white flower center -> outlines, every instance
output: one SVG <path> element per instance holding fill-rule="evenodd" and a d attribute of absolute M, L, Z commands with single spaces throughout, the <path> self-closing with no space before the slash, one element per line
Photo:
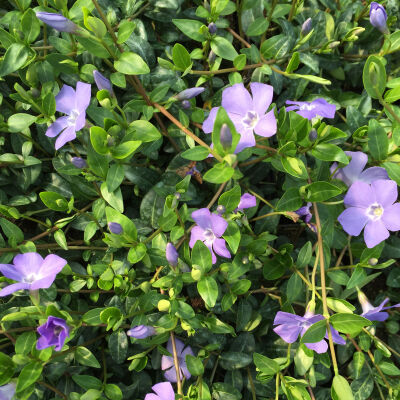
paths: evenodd
<path fill-rule="evenodd" d="M 213 241 L 215 239 L 215 235 L 211 229 L 208 229 L 204 230 L 203 234 L 206 241 Z"/>
<path fill-rule="evenodd" d="M 76 122 L 76 121 L 80 114 L 78 110 L 77 109 L 73 109 L 69 115 L 68 118 L 68 125 L 70 126 L 74 126 Z"/>
<path fill-rule="evenodd" d="M 375 221 L 379 220 L 382 216 L 384 212 L 384 211 L 383 207 L 379 204 L 378 203 L 374 203 L 368 207 L 366 211 L 366 215 L 373 221 Z"/>
<path fill-rule="evenodd" d="M 27 276 L 23 279 L 23 283 L 28 283 L 30 284 L 39 279 L 39 277 L 35 274 L 31 274 Z"/>
<path fill-rule="evenodd" d="M 316 106 L 311 104 L 302 104 L 299 109 L 300 110 L 305 110 L 309 111 L 313 110 Z"/>
<path fill-rule="evenodd" d="M 259 120 L 259 117 L 257 112 L 253 111 L 248 111 L 245 116 L 242 120 L 243 125 L 247 128 L 249 128 L 253 129 L 257 124 Z"/>

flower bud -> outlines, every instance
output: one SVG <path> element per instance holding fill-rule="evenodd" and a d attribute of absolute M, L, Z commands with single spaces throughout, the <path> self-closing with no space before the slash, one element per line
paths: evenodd
<path fill-rule="evenodd" d="M 213 22 L 211 22 L 208 26 L 208 30 L 210 34 L 215 34 L 217 31 L 217 27 L 215 23 Z"/>
<path fill-rule="evenodd" d="M 183 100 L 181 103 L 182 108 L 185 109 L 190 109 L 191 107 L 191 103 L 187 100 Z"/>
<path fill-rule="evenodd" d="M 106 90 L 110 92 L 112 94 L 113 92 L 112 85 L 110 81 L 99 72 L 100 71 L 95 70 L 94 72 L 93 70 L 93 76 L 96 84 L 99 90 Z"/>
<path fill-rule="evenodd" d="M 86 167 L 87 165 L 86 161 L 83 159 L 79 157 L 72 157 L 71 162 L 74 166 L 81 169 Z"/>
<path fill-rule="evenodd" d="M 312 27 L 312 20 L 311 18 L 307 18 L 302 25 L 301 30 L 301 35 L 304 36 L 308 34 L 311 31 Z"/>
<path fill-rule="evenodd" d="M 77 31 L 78 27 L 76 24 L 67 18 L 60 14 L 55 13 L 41 12 L 37 12 L 36 17 L 43 22 L 58 31 L 63 32 L 74 33 Z"/>
<path fill-rule="evenodd" d="M 154 327 L 145 325 L 139 325 L 134 327 L 127 331 L 127 335 L 133 337 L 137 339 L 144 339 L 148 337 L 156 334 L 156 331 Z"/>
<path fill-rule="evenodd" d="M 215 60 L 216 58 L 216 54 L 211 50 L 208 56 L 208 61 L 211 65 Z"/>
<path fill-rule="evenodd" d="M 172 243 L 168 243 L 166 247 L 166 258 L 168 262 L 171 266 L 177 266 L 178 262 L 178 259 L 179 255 L 176 249 Z"/>
<path fill-rule="evenodd" d="M 226 210 L 225 206 L 222 205 L 218 205 L 216 210 L 219 215 L 221 215 L 225 213 L 226 211 Z"/>
<path fill-rule="evenodd" d="M 370 22 L 372 26 L 373 26 L 380 31 L 385 34 L 388 34 L 389 32 L 386 21 L 387 21 L 387 15 L 384 7 L 378 3 L 376 2 L 371 2 L 370 7 Z"/>
<path fill-rule="evenodd" d="M 222 146 L 224 149 L 225 150 L 229 149 L 232 145 L 232 135 L 228 125 L 225 123 L 224 123 L 221 128 L 220 133 L 220 142 Z"/>
<path fill-rule="evenodd" d="M 192 87 L 194 88 L 189 88 L 182 91 L 174 96 L 178 101 L 187 100 L 188 100 L 202 93 L 205 89 L 202 87 Z"/>
<path fill-rule="evenodd" d="M 170 301 L 165 299 L 163 299 L 159 301 L 157 307 L 159 311 L 164 312 L 168 312 L 170 307 Z"/>
<path fill-rule="evenodd" d="M 111 233 L 119 235 L 120 234 L 123 232 L 123 228 L 122 227 L 119 223 L 113 222 L 109 222 L 108 225 L 108 227 Z"/>
<path fill-rule="evenodd" d="M 309 139 L 310 141 L 314 141 L 318 138 L 318 134 L 316 130 L 315 129 L 311 129 L 311 131 L 309 133 Z"/>
<path fill-rule="evenodd" d="M 250 260 L 249 259 L 247 256 L 244 256 L 242 259 L 242 263 L 246 265 L 247 264 L 248 264 Z"/>
<path fill-rule="evenodd" d="M 338 46 L 339 44 L 340 46 L 340 41 L 334 41 L 327 46 L 331 49 L 332 49 Z"/>
<path fill-rule="evenodd" d="M 368 264 L 372 266 L 373 266 L 377 265 L 378 261 L 378 259 L 376 258 L 372 258 L 368 260 Z"/>

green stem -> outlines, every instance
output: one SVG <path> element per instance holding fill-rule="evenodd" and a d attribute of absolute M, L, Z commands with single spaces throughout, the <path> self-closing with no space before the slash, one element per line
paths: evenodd
<path fill-rule="evenodd" d="M 400 123 L 400 117 L 396 114 L 391 106 L 387 103 L 385 101 L 382 97 L 382 96 L 379 92 L 375 86 L 375 91 L 378 97 L 379 101 L 384 108 L 389 112 L 398 123 Z"/>

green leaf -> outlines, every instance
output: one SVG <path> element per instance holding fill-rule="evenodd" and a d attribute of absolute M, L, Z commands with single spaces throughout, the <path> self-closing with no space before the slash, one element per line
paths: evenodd
<path fill-rule="evenodd" d="M 241 237 L 241 235 L 240 230 L 236 222 L 232 221 L 228 221 L 228 226 L 226 230 L 223 235 L 223 237 L 227 242 L 230 248 L 234 254 L 236 253 L 240 243 Z"/>
<path fill-rule="evenodd" d="M 200 240 L 197 240 L 192 250 L 192 265 L 194 265 L 199 266 L 202 272 L 206 273 L 211 269 L 212 265 L 212 257 L 210 251 L 206 245 Z"/>
<path fill-rule="evenodd" d="M 295 79 L 304 79 L 312 82 L 315 83 L 323 85 L 330 85 L 331 83 L 331 81 L 317 76 L 311 75 L 295 74 L 294 73 L 287 75 L 288 78 Z"/>
<path fill-rule="evenodd" d="M 334 328 L 340 332 L 347 333 L 353 336 L 357 335 L 361 331 L 364 326 L 372 325 L 372 322 L 365 318 L 358 315 L 347 313 L 338 313 L 330 316 L 330 322 Z"/>
<path fill-rule="evenodd" d="M 128 253 L 127 258 L 130 263 L 135 264 L 143 259 L 147 252 L 147 248 L 145 244 L 143 243 L 138 243 L 137 245 L 131 248 L 130 249 Z"/>
<path fill-rule="evenodd" d="M 210 153 L 208 149 L 201 146 L 196 146 L 192 148 L 187 150 L 182 153 L 181 152 L 181 157 L 190 160 L 196 161 L 200 161 L 206 159 Z"/>
<path fill-rule="evenodd" d="M 322 143 L 315 146 L 312 150 L 312 155 L 316 158 L 320 160 L 327 161 L 336 161 L 346 165 L 349 163 L 349 159 L 341 148 L 333 144 L 327 143 Z"/>
<path fill-rule="evenodd" d="M 347 380 L 343 377 L 339 375 L 336 375 L 333 379 L 332 387 L 331 389 L 332 393 L 332 397 L 333 399 L 336 394 L 336 398 L 339 400 L 354 400 L 353 394 L 349 384 Z"/>
<path fill-rule="evenodd" d="M 224 59 L 226 59 L 232 61 L 239 55 L 233 46 L 228 40 L 223 37 L 217 36 L 211 40 L 211 48 L 215 54 L 216 54 Z"/>
<path fill-rule="evenodd" d="M 122 213 L 124 212 L 124 206 L 121 189 L 120 187 L 116 189 L 117 190 L 111 192 L 109 191 L 108 190 L 106 182 L 102 182 L 100 189 L 102 196 L 106 202 L 119 212 Z"/>
<path fill-rule="evenodd" d="M 300 56 L 298 52 L 294 52 L 288 64 L 285 72 L 290 74 L 298 68 L 300 61 Z"/>
<path fill-rule="evenodd" d="M 122 164 L 112 164 L 109 170 L 108 170 L 106 182 L 107 186 L 109 192 L 111 192 L 118 188 L 122 182 L 124 178 L 125 173 L 124 168 Z"/>
<path fill-rule="evenodd" d="M 245 67 L 247 59 L 247 58 L 245 54 L 239 54 L 233 61 L 234 66 L 237 70 L 241 70 Z"/>
<path fill-rule="evenodd" d="M 174 63 L 177 68 L 183 71 L 184 71 L 192 65 L 190 55 L 189 53 L 184 46 L 179 43 L 176 43 L 173 48 L 172 51 L 172 58 Z"/>
<path fill-rule="evenodd" d="M 125 42 L 131 35 L 135 29 L 136 25 L 134 22 L 128 20 L 124 20 L 120 22 L 118 30 L 118 43 L 121 44 Z"/>
<path fill-rule="evenodd" d="M 123 229 L 123 234 L 125 238 L 133 239 L 131 240 L 134 241 L 137 239 L 137 232 L 136 227 L 133 221 L 115 209 L 110 207 L 106 207 L 105 210 L 107 221 L 108 223 L 113 222 L 120 224 Z"/>
<path fill-rule="evenodd" d="M 65 250 L 68 250 L 68 247 L 66 238 L 64 232 L 60 229 L 53 234 L 55 240 L 59 246 Z"/>
<path fill-rule="evenodd" d="M 4 233 L 10 241 L 15 241 L 16 243 L 15 244 L 22 242 L 24 239 L 24 234 L 22 230 L 16 225 L 4 218 L 0 218 L 0 225 L 3 230 Z"/>
<path fill-rule="evenodd" d="M 101 390 L 102 386 L 102 382 L 97 378 L 89 375 L 77 375 L 75 374 L 71 376 L 72 380 L 85 390 L 94 389 Z"/>
<path fill-rule="evenodd" d="M 189 371 L 193 376 L 198 376 L 203 374 L 204 372 L 204 367 L 202 361 L 198 358 L 188 354 L 185 358 L 186 364 Z"/>
<path fill-rule="evenodd" d="M 327 329 L 327 326 L 325 318 L 324 320 L 319 321 L 310 326 L 305 333 L 301 338 L 301 342 L 304 343 L 315 343 L 321 341 L 324 337 L 326 333 Z"/>
<path fill-rule="evenodd" d="M 350 303 L 343 299 L 333 298 L 328 297 L 327 300 L 327 304 L 329 308 L 336 312 L 341 313 L 352 313 L 355 309 L 355 307 Z"/>
<path fill-rule="evenodd" d="M 187 36 L 192 39 L 199 42 L 203 42 L 205 40 L 205 36 L 199 32 L 200 29 L 203 24 L 203 23 L 197 20 L 187 19 L 173 19 L 172 21 L 177 28 L 181 31 Z"/>
<path fill-rule="evenodd" d="M 0 386 L 2 386 L 9 382 L 9 381 L 12 377 L 14 374 L 15 367 L 13 362 L 11 358 L 7 355 L 1 352 L 0 353 Z"/>
<path fill-rule="evenodd" d="M 197 284 L 197 288 L 200 295 L 206 304 L 210 308 L 214 307 L 218 296 L 218 285 L 214 278 L 210 276 L 205 276 L 200 279 Z"/>
<path fill-rule="evenodd" d="M 370 119 L 368 127 L 368 146 L 371 154 L 374 159 L 379 160 L 385 160 L 388 154 L 389 142 L 387 135 L 384 129 L 379 122 L 374 119 Z"/>
<path fill-rule="evenodd" d="M 105 309 L 101 308 L 95 308 L 85 313 L 82 317 L 82 321 L 90 325 L 98 325 L 102 323 L 102 321 L 100 318 L 100 313 Z"/>
<path fill-rule="evenodd" d="M 282 165 L 286 172 L 287 172 L 291 175 L 297 178 L 306 179 L 307 179 L 308 176 L 306 168 L 303 162 L 300 158 L 291 157 L 287 156 L 288 157 L 281 157 L 281 161 Z"/>
<path fill-rule="evenodd" d="M 23 15 L 21 19 L 21 26 L 24 36 L 25 40 L 29 43 L 32 43 L 36 39 L 40 32 L 40 24 L 38 18 L 37 18 L 35 13 L 32 9 L 28 8 Z"/>
<path fill-rule="evenodd" d="M 306 194 L 306 200 L 312 202 L 318 202 L 327 200 L 340 194 L 342 191 L 340 188 L 330 183 L 322 181 L 319 181 L 305 186 Z"/>
<path fill-rule="evenodd" d="M 243 368 L 251 364 L 252 360 L 252 356 L 249 354 L 243 352 L 228 351 L 221 353 L 220 359 L 220 363 L 221 367 L 227 370 L 235 370 Z"/>
<path fill-rule="evenodd" d="M 223 162 L 223 163 L 216 164 L 213 168 L 209 170 L 203 175 L 203 179 L 208 182 L 219 184 L 223 183 L 229 180 L 233 175 L 235 171 L 234 168 L 230 167 L 230 166 Z"/>
<path fill-rule="evenodd" d="M 111 400 L 122 400 L 123 398 L 123 394 L 121 390 L 117 385 L 113 384 L 106 384 L 104 390 L 105 395 Z"/>
<path fill-rule="evenodd" d="M 278 202 L 276 208 L 280 211 L 293 211 L 297 210 L 302 206 L 303 202 L 303 201 L 299 193 L 299 189 L 294 187 L 292 187 L 285 191 L 283 195 L 279 201 Z"/>
<path fill-rule="evenodd" d="M 16 388 L 17 393 L 22 391 L 37 381 L 42 373 L 43 367 L 42 363 L 36 361 L 32 361 L 25 366 L 21 371 L 18 377 Z"/>
<path fill-rule="evenodd" d="M 68 202 L 66 198 L 60 194 L 55 192 L 47 191 L 49 192 L 43 192 L 39 193 L 40 198 L 45 205 L 50 209 L 57 211 L 66 211 L 68 208 Z"/>
<path fill-rule="evenodd" d="M 110 149 L 111 151 L 112 157 L 115 159 L 123 159 L 127 157 L 137 150 L 142 143 L 141 141 L 135 141 L 129 140 L 119 144 L 119 145 L 115 147 Z"/>
<path fill-rule="evenodd" d="M 371 98 L 377 99 L 382 96 L 385 89 L 387 80 L 385 67 L 380 56 L 371 55 L 368 58 L 364 66 L 363 73 L 363 83 L 366 90 L 368 94 Z"/>
<path fill-rule="evenodd" d="M 114 62 L 114 66 L 117 71 L 129 75 L 135 75 L 146 74 L 150 73 L 150 69 L 143 59 L 138 55 L 132 52 L 123 52 L 118 60 Z"/>
<path fill-rule="evenodd" d="M 96 40 L 92 38 L 86 37 L 84 37 L 76 35 L 75 37 L 78 42 L 82 45 L 82 47 L 90 53 L 100 58 L 108 58 L 111 56 L 110 55 L 103 45 L 102 45 Z"/>
<path fill-rule="evenodd" d="M 96 152 L 102 155 L 104 155 L 108 154 L 110 150 L 108 146 L 108 135 L 106 131 L 102 128 L 97 126 L 94 126 L 90 128 L 90 140 L 93 147 Z"/>
<path fill-rule="evenodd" d="M 248 36 L 257 36 L 261 35 L 266 32 L 267 28 L 268 30 L 269 23 L 268 19 L 264 17 L 258 17 L 251 23 L 247 29 L 246 34 Z"/>
<path fill-rule="evenodd" d="M 396 163 L 390 162 L 385 162 L 384 161 L 383 166 L 386 170 L 388 172 L 389 178 L 395 181 L 396 181 L 397 184 L 400 185 L 400 165 Z"/>
<path fill-rule="evenodd" d="M 37 341 L 36 334 L 33 332 L 23 332 L 17 339 L 15 345 L 15 352 L 18 354 L 26 355 L 30 353 L 34 344 L 36 344 L 36 339 Z"/>
<path fill-rule="evenodd" d="M 387 91 L 384 98 L 387 103 L 392 103 L 400 99 L 400 86 L 398 86 L 388 91 Z"/>
<path fill-rule="evenodd" d="M 114 360 L 116 364 L 122 364 L 125 360 L 127 356 L 128 346 L 128 341 L 127 336 L 124 331 L 116 331 L 111 334 L 109 338 L 108 345 L 112 359 Z"/>
<path fill-rule="evenodd" d="M 280 368 L 278 363 L 272 359 L 258 353 L 253 353 L 253 360 L 258 370 L 265 374 L 269 376 L 272 376 L 279 372 Z"/>
<path fill-rule="evenodd" d="M 362 377 L 359 379 L 354 380 L 351 384 L 351 389 L 353 393 L 354 396 L 354 400 L 369 400 L 374 388 L 374 380 L 372 379 L 365 379 L 365 377 Z M 363 353 L 358 352 L 354 352 L 354 357 L 358 354 L 362 356 L 363 356 Z"/>
<path fill-rule="evenodd" d="M 149 122 L 144 120 L 136 120 L 130 124 L 131 127 L 135 129 L 135 131 L 133 137 L 136 141 L 137 140 L 144 142 L 151 142 L 157 140 L 161 138 L 161 134 L 155 126 Z"/>
<path fill-rule="evenodd" d="M 235 185 L 233 188 L 225 192 L 220 196 L 218 201 L 218 205 L 223 205 L 225 208 L 227 213 L 232 211 L 237 208 L 239 204 L 241 196 L 241 190 L 239 185 Z"/>
<path fill-rule="evenodd" d="M 85 347 L 79 345 L 75 351 L 75 358 L 76 360 L 79 364 L 95 368 L 101 368 L 100 364 L 97 360 L 96 358 L 90 350 Z"/>
<path fill-rule="evenodd" d="M 37 117 L 29 114 L 21 113 L 16 113 L 11 116 L 8 120 L 8 128 L 10 132 L 20 132 L 25 129 L 27 128 L 35 122 Z"/>
<path fill-rule="evenodd" d="M 56 103 L 54 94 L 52 92 L 48 92 L 43 99 L 43 103 L 42 101 L 44 112 L 45 110 L 46 115 L 51 116 L 55 114 L 56 110 Z"/>
<path fill-rule="evenodd" d="M 27 47 L 19 43 L 13 43 L 7 50 L 5 54 L 3 59 L 0 64 L 0 77 L 2 77 L 20 69 L 25 63 L 28 59 L 29 51 Z"/>

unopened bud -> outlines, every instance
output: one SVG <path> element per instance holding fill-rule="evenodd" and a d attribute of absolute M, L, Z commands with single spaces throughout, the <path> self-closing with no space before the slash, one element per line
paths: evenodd
<path fill-rule="evenodd" d="M 159 301 L 157 307 L 159 311 L 164 312 L 168 312 L 170 307 L 170 303 L 169 300 L 168 300 L 163 299 Z"/>
<path fill-rule="evenodd" d="M 232 145 L 232 135 L 229 126 L 225 123 L 224 123 L 221 128 L 220 133 L 220 142 L 222 146 L 224 149 L 225 150 L 229 149 Z"/>
<path fill-rule="evenodd" d="M 106 90 L 110 92 L 112 94 L 113 92 L 112 85 L 110 81 L 99 72 L 100 71 L 95 70 L 94 72 L 93 70 L 93 76 L 96 84 L 99 90 Z"/>
<path fill-rule="evenodd" d="M 33 98 L 38 98 L 40 95 L 40 91 L 36 88 L 32 88 L 30 91 Z"/>
<path fill-rule="evenodd" d="M 309 139 L 310 141 L 314 141 L 318 138 L 318 134 L 316 130 L 315 129 L 311 129 L 310 133 L 309 134 Z"/>
<path fill-rule="evenodd" d="M 166 258 L 168 262 L 171 266 L 177 266 L 178 262 L 178 253 L 176 249 L 172 243 L 168 243 L 166 247 Z"/>
<path fill-rule="evenodd" d="M 81 169 L 86 167 L 87 165 L 86 161 L 83 159 L 79 157 L 72 157 L 71 162 L 74 166 Z"/>
<path fill-rule="evenodd" d="M 190 109 L 191 107 L 191 103 L 187 100 L 183 100 L 181 103 L 182 108 L 185 109 Z"/>
<path fill-rule="evenodd" d="M 378 261 L 378 259 L 376 258 L 371 258 L 368 260 L 368 264 L 372 266 L 373 266 L 377 265 Z"/>
<path fill-rule="evenodd" d="M 67 18 L 60 14 L 55 13 L 41 12 L 37 12 L 36 17 L 43 22 L 58 31 L 62 32 L 75 33 L 79 27 L 77 25 Z"/>
<path fill-rule="evenodd" d="M 214 62 L 216 58 L 216 54 L 211 50 L 208 57 L 208 60 L 210 64 L 214 63 Z"/>
<path fill-rule="evenodd" d="M 304 36 L 306 35 L 311 31 L 312 27 L 312 20 L 311 18 L 307 18 L 302 25 L 301 31 L 301 35 Z"/>
<path fill-rule="evenodd" d="M 175 97 L 178 101 L 187 100 L 188 100 L 202 93 L 205 89 L 206 88 L 200 87 L 192 87 L 194 88 L 190 88 L 186 89 L 179 93 L 175 95 Z"/>
<path fill-rule="evenodd" d="M 387 22 L 387 15 L 384 7 L 380 4 L 376 2 L 371 2 L 370 7 L 370 22 L 372 26 L 373 26 L 380 31 L 385 34 L 389 33 L 389 29 L 388 31 L 386 20 Z"/>
<path fill-rule="evenodd" d="M 335 48 L 336 47 L 340 44 L 340 41 L 335 41 L 331 43 L 330 43 L 328 47 L 331 49 Z"/>
<path fill-rule="evenodd" d="M 242 263 L 244 264 L 248 264 L 249 262 L 249 258 L 246 256 L 245 255 L 242 259 Z"/>
<path fill-rule="evenodd" d="M 216 210 L 219 215 L 221 215 L 225 213 L 226 211 L 226 210 L 225 206 L 222 205 L 218 205 Z"/>
<path fill-rule="evenodd" d="M 120 234 L 123 232 L 123 228 L 122 227 L 119 223 L 113 222 L 109 222 L 108 225 L 108 227 L 111 233 L 119 235 Z"/>
<path fill-rule="evenodd" d="M 217 31 L 217 27 L 215 23 L 213 22 L 211 22 L 208 26 L 209 33 L 211 34 L 215 34 Z"/>

